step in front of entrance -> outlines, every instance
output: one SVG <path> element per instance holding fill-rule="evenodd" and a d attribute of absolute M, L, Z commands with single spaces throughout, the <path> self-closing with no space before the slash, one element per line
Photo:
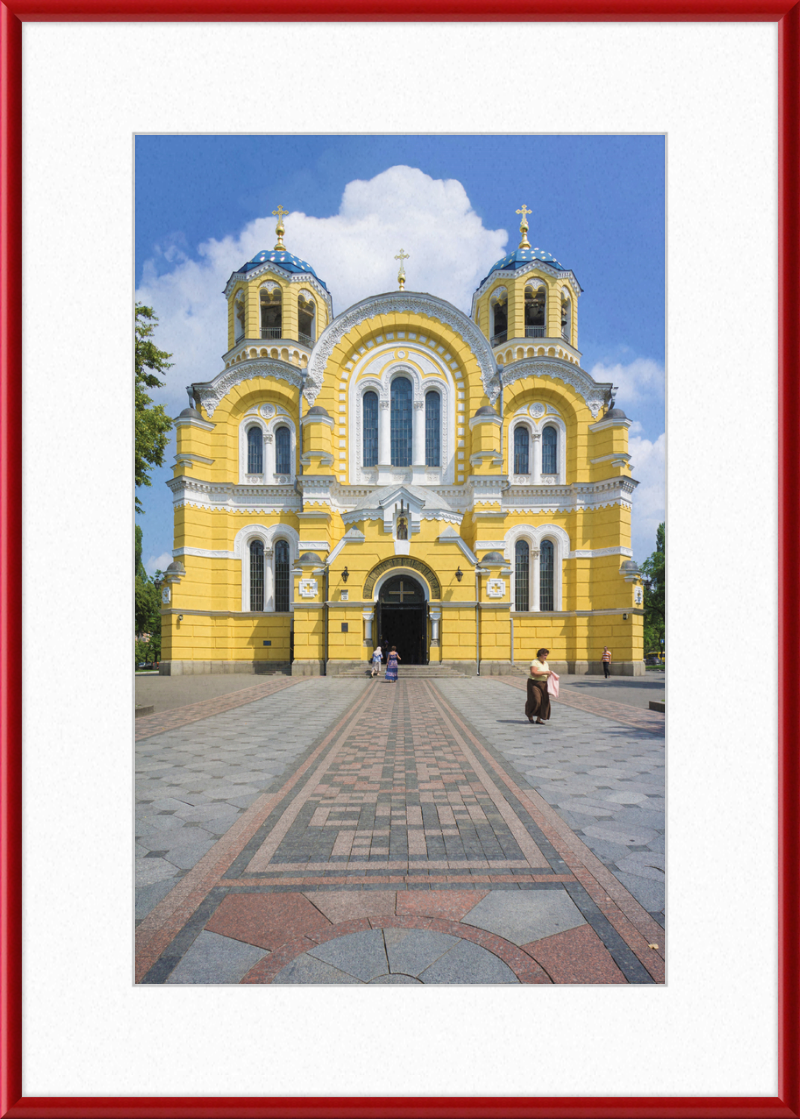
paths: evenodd
<path fill-rule="evenodd" d="M 434 665 L 414 665 L 404 666 L 400 665 L 399 675 L 404 678 L 420 677 L 425 678 L 437 677 L 464 678 L 467 674 L 446 666 Z M 351 669 L 335 674 L 341 678 L 351 677 L 362 678 L 370 674 L 370 667 L 366 665 L 362 668 Z M 381 669 L 381 676 L 385 671 L 385 664 Z"/>

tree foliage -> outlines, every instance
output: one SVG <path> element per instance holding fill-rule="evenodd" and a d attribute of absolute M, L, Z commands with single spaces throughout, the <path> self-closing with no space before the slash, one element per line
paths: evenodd
<path fill-rule="evenodd" d="M 157 349 L 152 339 L 157 318 L 150 307 L 137 303 L 135 307 L 135 481 L 136 487 L 151 485 L 149 467 L 163 465 L 165 451 L 172 422 L 161 404 L 154 404 L 152 398 L 145 390 L 151 388 L 163 387 L 164 383 L 157 374 L 165 374 L 172 364 L 168 359 L 173 355 Z M 137 495 L 135 500 L 137 512 L 145 512 Z"/>
<path fill-rule="evenodd" d="M 666 571 L 665 540 L 665 522 L 658 526 L 656 538 L 656 550 L 640 565 L 644 583 L 644 653 L 665 648 L 663 642 L 665 638 L 665 593 Z"/>
<path fill-rule="evenodd" d="M 161 572 L 157 571 L 154 579 L 150 579 L 142 563 L 142 528 L 136 524 L 135 529 L 135 552 L 134 556 L 135 584 L 135 664 L 142 662 L 155 662 L 161 659 Z"/>

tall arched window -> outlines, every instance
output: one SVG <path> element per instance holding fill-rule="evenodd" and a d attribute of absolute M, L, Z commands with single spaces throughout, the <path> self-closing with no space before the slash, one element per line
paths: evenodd
<path fill-rule="evenodd" d="M 441 466 L 441 398 L 438 392 L 430 391 L 425 395 L 425 418 L 426 430 L 425 453 L 425 462 L 427 466 L 436 467 Z"/>
<path fill-rule="evenodd" d="M 263 471 L 263 436 L 260 428 L 256 426 L 251 426 L 247 433 L 248 457 L 247 474 L 261 474 Z"/>
<path fill-rule="evenodd" d="M 571 307 L 569 299 L 563 299 L 561 306 L 561 332 L 563 340 L 570 341 Z"/>
<path fill-rule="evenodd" d="M 245 307 L 244 294 L 240 291 L 236 297 L 234 307 L 234 328 L 235 342 L 245 337 Z"/>
<path fill-rule="evenodd" d="M 399 467 L 410 466 L 412 458 L 412 386 L 410 380 L 404 377 L 397 377 L 392 381 L 391 390 L 390 426 L 391 442 L 391 465 Z"/>
<path fill-rule="evenodd" d="M 556 427 L 549 425 L 544 428 L 542 439 L 542 474 L 558 474 L 558 433 Z"/>
<path fill-rule="evenodd" d="M 264 611 L 264 546 L 262 541 L 255 540 L 250 543 L 249 549 L 250 555 L 250 611 Z"/>
<path fill-rule="evenodd" d="M 274 554 L 274 577 L 275 599 L 275 610 L 279 612 L 289 612 L 290 571 L 289 554 L 289 544 L 284 540 L 278 540 L 275 545 Z"/>
<path fill-rule="evenodd" d="M 315 321 L 316 304 L 309 292 L 300 292 L 298 299 L 298 340 L 308 346 L 313 346 L 316 340 Z"/>
<path fill-rule="evenodd" d="M 529 611 L 529 545 L 525 540 L 519 540 L 515 546 L 515 611 Z"/>
<path fill-rule="evenodd" d="M 280 285 L 272 283 L 261 287 L 260 293 L 261 339 L 277 339 L 282 337 L 282 302 Z"/>
<path fill-rule="evenodd" d="M 540 554 L 540 598 L 539 609 L 545 611 L 554 609 L 554 550 L 553 543 L 548 540 L 544 540 L 541 545 Z"/>
<path fill-rule="evenodd" d="M 525 290 L 525 300 L 524 304 L 525 318 L 525 337 L 544 337 L 546 333 L 546 323 L 545 319 L 546 299 L 544 286 L 536 287 L 529 285 Z"/>
<path fill-rule="evenodd" d="M 369 391 L 364 394 L 362 403 L 363 413 L 363 467 L 369 467 L 377 465 L 378 461 L 378 394 L 373 391 Z"/>
<path fill-rule="evenodd" d="M 504 343 L 507 339 L 507 292 L 505 288 L 495 289 L 491 297 L 491 342 L 492 346 Z"/>
<path fill-rule="evenodd" d="M 285 425 L 277 428 L 275 432 L 276 463 L 275 470 L 276 474 L 280 474 L 287 475 L 291 473 L 291 438 L 289 428 Z"/>
<path fill-rule="evenodd" d="M 529 433 L 526 427 L 521 424 L 514 429 L 514 474 L 529 474 Z"/>

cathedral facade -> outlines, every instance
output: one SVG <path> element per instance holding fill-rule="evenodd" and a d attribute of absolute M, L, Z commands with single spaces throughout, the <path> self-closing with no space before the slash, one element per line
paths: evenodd
<path fill-rule="evenodd" d="M 629 419 L 614 405 L 611 383 L 597 383 L 580 366 L 577 304 L 582 290 L 573 272 L 528 242 L 527 208 L 523 206 L 520 247 L 492 265 L 474 294 L 469 316 L 435 295 L 405 290 L 404 253 L 399 254 L 398 290 L 369 297 L 334 317 L 331 293 L 309 264 L 286 251 L 280 207 L 275 248 L 258 254 L 231 275 L 224 290 L 228 305 L 227 351 L 217 377 L 189 385 L 190 406 L 176 419 L 177 455 L 170 486 L 174 502 L 174 552 L 162 591 L 162 673 L 250 672 L 339 673 L 364 667 L 377 643 L 396 646 L 404 664 L 444 664 L 471 674 L 519 671 L 545 646 L 557 672 L 599 673 L 604 645 L 613 652 L 612 671 L 635 676 L 643 672 L 641 583 L 630 547 L 632 479 L 628 449 Z"/>

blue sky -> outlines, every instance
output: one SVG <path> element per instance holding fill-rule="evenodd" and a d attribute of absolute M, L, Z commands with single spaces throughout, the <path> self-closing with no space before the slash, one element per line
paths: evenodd
<path fill-rule="evenodd" d="M 309 261 L 331 291 L 336 315 L 369 294 L 396 289 L 396 251 L 406 249 L 407 290 L 429 291 L 469 312 L 471 295 L 493 263 L 519 242 L 517 208 L 530 207 L 530 244 L 546 249 L 575 273 L 584 291 L 579 303 L 579 342 L 584 370 L 621 387 L 616 400 L 634 422 L 629 434 L 634 477 L 641 481 L 634 497 L 633 554 L 639 563 L 654 549 L 656 525 L 664 519 L 665 197 L 665 139 L 661 136 L 225 136 L 138 136 L 135 149 L 136 299 L 152 306 L 159 318 L 155 344 L 174 355 L 166 387 L 153 395 L 174 416 L 188 403 L 184 386 L 220 373 L 227 344 L 224 286 L 231 272 L 261 249 L 274 245 L 274 209 L 280 204 L 291 212 L 286 221 L 286 249 Z M 173 435 L 164 467 L 152 471 L 153 486 L 140 488 L 145 564 L 150 573 L 171 561 L 173 500 L 166 485 L 175 451 Z"/>

